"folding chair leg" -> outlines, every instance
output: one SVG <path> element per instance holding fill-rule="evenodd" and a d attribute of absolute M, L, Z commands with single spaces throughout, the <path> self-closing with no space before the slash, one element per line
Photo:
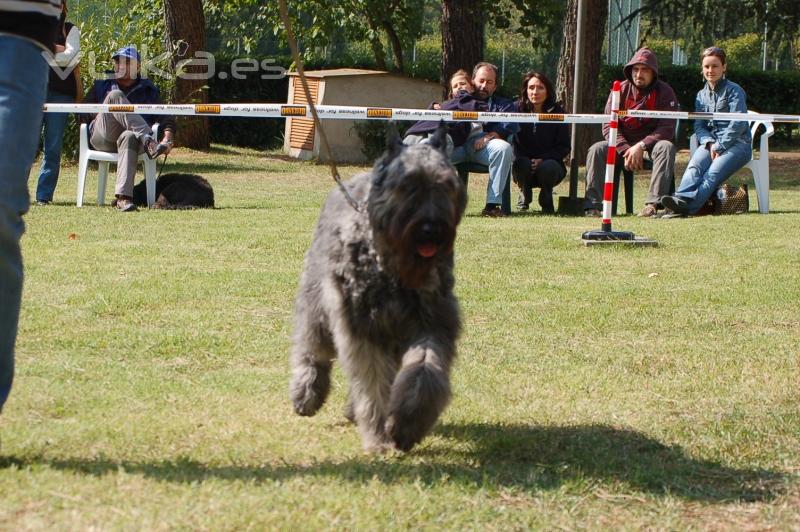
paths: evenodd
<path fill-rule="evenodd" d="M 758 165 L 753 169 L 753 173 L 758 201 L 758 208 L 760 213 L 765 214 L 769 213 L 769 175 L 768 164 L 766 170 L 759 160 Z"/>
<path fill-rule="evenodd" d="M 511 186 L 511 175 L 507 180 L 504 188 L 502 192 L 502 202 L 501 209 L 504 213 L 509 214 L 511 213 L 511 192 L 510 194 Z"/>
<path fill-rule="evenodd" d="M 156 160 L 146 159 L 143 162 L 146 185 L 147 201 L 148 208 L 152 207 L 155 202 L 156 180 Z"/>
<path fill-rule="evenodd" d="M 105 204 L 105 199 L 106 183 L 108 174 L 109 166 L 109 162 L 103 161 L 99 161 L 98 164 L 99 175 L 98 176 L 98 182 L 97 203 L 100 207 Z"/>
<path fill-rule="evenodd" d="M 88 157 L 81 157 L 79 163 L 76 203 L 77 207 L 82 207 L 84 195 L 86 174 L 87 174 L 89 161 Z"/>
<path fill-rule="evenodd" d="M 631 171 L 623 171 L 624 179 L 625 191 L 626 213 L 631 215 L 634 211 L 634 201 L 633 197 L 634 187 L 634 173 Z"/>

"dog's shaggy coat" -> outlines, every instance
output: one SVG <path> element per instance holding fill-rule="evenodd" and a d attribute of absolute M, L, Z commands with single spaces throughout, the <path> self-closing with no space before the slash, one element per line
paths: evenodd
<path fill-rule="evenodd" d="M 393 447 L 407 452 L 429 432 L 450 399 L 449 371 L 456 353 L 456 342 L 460 329 L 459 307 L 453 292 L 453 246 L 458 226 L 466 205 L 466 190 L 444 153 L 445 131 L 442 126 L 430 143 L 404 147 L 395 136 L 388 141 L 388 150 L 371 171 L 357 176 L 345 185 L 351 196 L 363 206 L 358 212 L 350 205 L 341 190 L 335 188 L 324 205 L 305 264 L 296 303 L 290 393 L 297 414 L 309 416 L 315 414 L 329 394 L 332 362 L 337 357 L 349 381 L 349 413 L 357 424 L 366 450 L 377 451 Z"/>
<path fill-rule="evenodd" d="M 214 208 L 214 192 L 209 182 L 204 178 L 196 174 L 168 173 L 159 177 L 156 181 L 155 204 L 151 207 L 159 209 L 176 209 L 209 208 Z M 133 194 L 134 203 L 140 206 L 147 206 L 146 189 L 146 182 L 143 180 L 134 187 Z"/>

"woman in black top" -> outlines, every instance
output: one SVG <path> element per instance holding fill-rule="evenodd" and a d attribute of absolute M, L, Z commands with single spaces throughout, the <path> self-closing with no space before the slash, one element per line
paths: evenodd
<path fill-rule="evenodd" d="M 514 138 L 515 159 L 512 169 L 513 179 L 520 189 L 518 208 L 524 211 L 528 209 L 532 199 L 532 188 L 540 187 L 538 201 L 543 213 L 554 213 L 553 190 L 566 176 L 566 168 L 562 159 L 570 152 L 570 133 L 567 124 L 560 122 L 554 123 L 521 123 L 519 132 Z M 528 113 L 563 114 L 564 110 L 554 99 L 555 95 L 552 83 L 545 75 L 537 72 L 529 72 L 524 76 L 519 100 L 515 103 L 517 112 Z"/>

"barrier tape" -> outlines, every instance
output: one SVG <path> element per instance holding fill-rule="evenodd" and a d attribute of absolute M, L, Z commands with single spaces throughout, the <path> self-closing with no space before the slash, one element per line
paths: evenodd
<path fill-rule="evenodd" d="M 318 105 L 316 109 L 320 119 L 399 120 L 417 121 L 422 120 L 453 122 L 469 121 L 541 123 L 546 122 L 600 124 L 608 121 L 608 114 L 541 114 L 498 112 L 478 112 L 397 108 Z M 63 104 L 49 103 L 44 106 L 44 112 L 92 114 L 114 112 L 150 115 L 209 116 L 271 118 L 312 118 L 308 105 L 281 104 L 146 104 L 115 105 L 101 104 Z"/>
<path fill-rule="evenodd" d="M 769 122 L 794 123 L 800 123 L 800 115 L 789 115 L 777 114 L 716 112 L 718 113 L 698 112 L 662 111 L 635 110 L 623 110 L 619 111 L 619 116 L 630 116 L 640 118 L 655 118 L 668 119 L 691 120 L 699 119 L 704 120 L 739 121 L 745 121 L 752 122 L 756 121 Z"/>
<path fill-rule="evenodd" d="M 320 105 L 316 107 L 320 119 L 399 120 L 425 120 L 453 122 L 467 121 L 486 122 L 541 123 L 554 122 L 565 123 L 602 124 L 609 122 L 609 114 L 564 114 L 542 113 L 479 112 L 450 110 L 429 110 L 397 108 Z M 82 113 L 89 114 L 113 112 L 159 115 L 247 117 L 268 118 L 310 118 L 311 114 L 308 105 L 282 104 L 143 104 L 118 105 L 98 104 L 65 104 L 47 103 L 44 107 L 44 112 L 59 113 Z M 683 120 L 757 121 L 787 123 L 800 123 L 800 115 L 741 113 L 717 113 L 639 110 L 620 110 L 617 116 Z"/>

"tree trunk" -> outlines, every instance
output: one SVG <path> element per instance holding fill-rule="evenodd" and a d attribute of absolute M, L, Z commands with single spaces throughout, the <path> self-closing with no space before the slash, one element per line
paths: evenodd
<path fill-rule="evenodd" d="M 402 44 L 398 35 L 391 23 L 387 21 L 383 21 L 383 27 L 389 39 L 392 48 L 396 70 L 402 74 L 404 71 L 404 57 Z"/>
<path fill-rule="evenodd" d="M 597 91 L 607 93 L 606 88 L 598 87 L 602 50 L 608 13 L 608 0 L 584 0 L 586 4 L 584 17 L 583 54 L 583 64 L 581 84 L 579 88 L 580 97 L 578 113 L 594 113 Z M 577 14 L 578 0 L 568 0 L 565 16 L 564 30 L 557 76 L 556 98 L 564 102 L 566 111 L 572 112 L 572 107 L 574 80 L 574 69 L 576 54 Z M 585 164 L 586 155 L 593 136 L 597 134 L 597 129 L 580 124 L 577 128 L 575 162 L 580 165 Z"/>
<path fill-rule="evenodd" d="M 382 44 L 378 35 L 379 26 L 376 23 L 369 15 L 369 13 L 365 13 L 368 26 L 369 26 L 375 36 L 369 40 L 376 62 L 376 69 L 385 71 L 388 70 L 386 63 L 386 55 Z"/>
<path fill-rule="evenodd" d="M 195 58 L 195 51 L 205 51 L 205 23 L 201 0 L 164 0 L 164 10 L 168 49 L 171 54 L 173 68 L 177 74 L 174 92 L 172 99 L 174 103 L 207 103 L 209 94 L 202 88 L 208 81 L 204 79 L 186 79 L 180 75 L 180 71 L 201 74 L 207 72 L 207 66 L 186 64 L 186 60 Z M 204 150 L 210 147 L 208 118 L 203 116 L 178 117 L 178 131 L 175 138 L 177 144 L 191 148 Z"/>
<path fill-rule="evenodd" d="M 441 23 L 442 39 L 442 83 L 445 95 L 449 92 L 448 81 L 451 75 L 459 69 L 463 69 L 471 73 L 474 65 L 483 59 L 484 41 L 484 16 L 482 6 L 483 0 L 442 0 L 442 19 Z"/>

